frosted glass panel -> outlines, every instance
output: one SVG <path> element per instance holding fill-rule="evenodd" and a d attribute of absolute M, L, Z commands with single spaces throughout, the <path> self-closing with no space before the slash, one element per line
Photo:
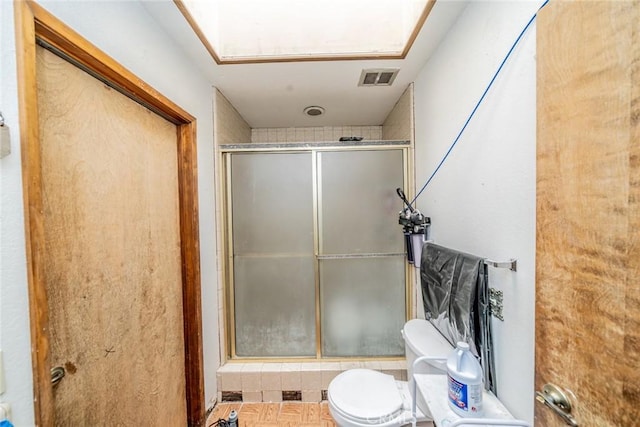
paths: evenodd
<path fill-rule="evenodd" d="M 242 356 L 264 357 L 269 356 L 316 356 L 315 315 L 315 287 L 314 268 L 312 158 L 310 153 L 290 153 L 260 154 L 233 154 L 232 159 L 232 190 L 236 343 L 236 355 Z"/>
<path fill-rule="evenodd" d="M 402 150 L 377 151 L 322 152 L 321 157 L 321 217 L 320 254 L 399 253 L 404 251 L 402 230 L 398 223 L 398 213 L 402 208 L 402 203 L 395 192 L 397 187 L 403 188 L 403 161 Z"/>
<path fill-rule="evenodd" d="M 313 254 L 313 214 L 312 159 L 310 153 L 289 153 L 266 154 L 232 154 L 232 179 L 233 241 L 235 254 L 263 254 L 268 253 Z"/>
<path fill-rule="evenodd" d="M 400 332 L 405 321 L 405 281 L 404 257 L 398 257 L 320 260 L 322 345 L 323 356 L 399 356 L 404 354 L 404 345 Z"/>
<path fill-rule="evenodd" d="M 240 357 L 314 357 L 316 353 L 316 269 L 319 264 L 320 302 L 323 357 L 361 356 L 401 356 L 405 350 L 400 331 L 405 321 L 405 275 L 404 256 L 359 257 L 349 258 L 349 255 L 377 253 L 404 253 L 403 238 L 396 216 L 403 206 L 396 194 L 396 187 L 403 187 L 403 150 L 318 152 L 318 190 L 320 258 L 314 258 L 313 183 L 312 153 L 231 153 L 231 221 L 233 252 L 233 296 L 235 323 L 235 354 Z M 322 257 L 333 254 L 347 256 L 327 259 Z"/>
<path fill-rule="evenodd" d="M 236 331 L 236 355 L 241 356 L 265 357 L 270 356 L 316 356 L 314 260 L 312 256 L 292 258 L 257 257 L 235 257 L 235 309 Z"/>

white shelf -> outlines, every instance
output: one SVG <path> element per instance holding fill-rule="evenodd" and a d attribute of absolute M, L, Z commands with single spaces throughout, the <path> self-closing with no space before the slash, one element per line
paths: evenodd
<path fill-rule="evenodd" d="M 437 375 L 415 374 L 417 388 L 424 398 L 433 417 L 434 423 L 437 427 L 447 427 L 455 421 L 462 419 L 449 408 L 447 401 L 448 391 L 447 380 L 447 376 L 439 374 Z M 485 390 L 483 393 L 483 404 L 484 414 L 482 418 L 486 418 L 506 420 L 514 420 L 514 418 L 499 400 L 492 394 Z"/>

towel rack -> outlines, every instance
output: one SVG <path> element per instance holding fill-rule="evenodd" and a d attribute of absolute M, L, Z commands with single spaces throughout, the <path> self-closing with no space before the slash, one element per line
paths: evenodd
<path fill-rule="evenodd" d="M 491 266 L 497 268 L 507 268 L 512 271 L 517 271 L 517 260 L 515 259 L 510 259 L 509 261 L 499 262 L 488 259 L 484 260 L 485 265 Z"/>

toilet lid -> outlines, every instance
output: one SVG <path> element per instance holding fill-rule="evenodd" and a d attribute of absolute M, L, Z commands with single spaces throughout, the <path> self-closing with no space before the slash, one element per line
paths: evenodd
<path fill-rule="evenodd" d="M 407 322 L 404 326 L 402 332 L 405 342 L 415 354 L 422 356 L 442 357 L 446 358 L 454 348 L 434 326 L 432 323 L 423 319 L 414 319 Z"/>
<path fill-rule="evenodd" d="M 330 384 L 328 390 L 328 397 L 335 409 L 340 411 L 346 417 L 359 421 L 375 422 L 375 420 L 390 420 L 398 416 L 403 410 L 403 399 L 393 376 L 367 369 L 352 369 L 339 374 Z"/>

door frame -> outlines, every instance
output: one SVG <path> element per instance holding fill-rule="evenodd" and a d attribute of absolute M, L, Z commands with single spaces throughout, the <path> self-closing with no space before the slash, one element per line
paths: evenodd
<path fill-rule="evenodd" d="M 15 0 L 15 15 L 20 131 L 27 268 L 29 300 L 35 419 L 38 426 L 52 426 L 54 422 L 54 407 L 51 376 L 47 294 L 44 279 L 44 223 L 36 77 L 36 44 L 43 44 L 85 71 L 176 125 L 177 129 L 177 144 L 176 151 L 178 171 L 179 211 L 181 251 L 182 289 L 184 332 L 187 420 L 189 426 L 203 426 L 205 415 L 201 319 L 200 268 L 197 183 L 196 119 L 82 37 L 32 0 Z"/>

